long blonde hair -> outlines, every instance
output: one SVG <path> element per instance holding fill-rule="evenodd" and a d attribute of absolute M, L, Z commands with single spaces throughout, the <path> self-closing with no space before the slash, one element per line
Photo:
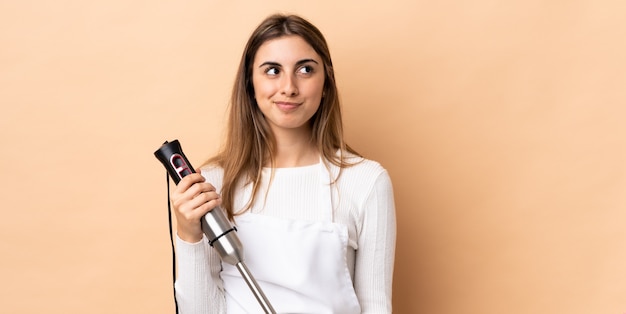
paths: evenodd
<path fill-rule="evenodd" d="M 224 169 L 223 183 L 221 190 L 222 208 L 226 210 L 228 217 L 232 220 L 235 214 L 233 206 L 237 184 L 252 184 L 252 196 L 247 205 L 241 212 L 248 210 L 254 202 L 260 183 L 263 166 L 269 163 L 273 165 L 276 142 L 266 120 L 255 101 L 252 80 L 252 65 L 259 47 L 266 41 L 289 35 L 298 35 L 312 46 L 323 61 L 325 73 L 325 81 L 323 89 L 323 96 L 319 109 L 310 120 L 312 132 L 312 140 L 325 159 L 340 168 L 339 177 L 342 169 L 352 165 L 347 159 L 346 152 L 360 156 L 344 142 L 339 98 L 329 49 L 325 39 L 320 31 L 308 21 L 296 15 L 275 14 L 268 17 L 254 30 L 245 47 L 236 76 L 229 106 L 229 114 L 225 141 L 219 153 L 204 164 L 214 164 Z"/>

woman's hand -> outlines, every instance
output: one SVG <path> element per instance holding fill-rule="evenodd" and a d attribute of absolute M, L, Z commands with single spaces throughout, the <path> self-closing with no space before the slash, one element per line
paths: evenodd
<path fill-rule="evenodd" d="M 199 173 L 194 173 L 183 177 L 171 194 L 171 199 L 177 222 L 177 233 L 180 238 L 186 242 L 195 243 L 201 240 L 203 235 L 201 227 L 201 218 L 210 211 L 221 204 L 221 199 L 219 195 L 211 184 L 206 182 L 204 177 Z"/>

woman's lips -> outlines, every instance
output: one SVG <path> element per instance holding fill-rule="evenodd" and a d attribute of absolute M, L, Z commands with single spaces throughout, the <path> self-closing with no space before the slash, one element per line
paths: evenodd
<path fill-rule="evenodd" d="M 290 102 L 275 102 L 275 104 L 281 111 L 288 112 L 296 110 L 300 105 L 300 103 Z"/>

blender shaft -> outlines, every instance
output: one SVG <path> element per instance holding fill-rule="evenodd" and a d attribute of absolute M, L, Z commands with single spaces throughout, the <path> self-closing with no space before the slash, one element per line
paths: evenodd
<path fill-rule="evenodd" d="M 244 262 L 240 262 L 235 265 L 239 271 L 261 306 L 266 314 L 276 314 L 276 313 L 263 292 L 249 271 L 247 267 Z"/>

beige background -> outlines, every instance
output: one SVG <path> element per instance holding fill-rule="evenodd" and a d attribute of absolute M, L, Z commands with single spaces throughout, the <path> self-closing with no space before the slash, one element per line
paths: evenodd
<path fill-rule="evenodd" d="M 0 159 L 2 214 L 0 221 L 0 304 L 2 313 L 173 313 L 164 169 L 152 155 L 164 140 L 179 139 L 194 165 L 214 153 L 220 141 L 227 100 L 238 60 L 248 35 L 264 16 L 277 11 L 300 13 L 319 26 L 329 41 L 342 94 L 348 140 L 358 151 L 382 163 L 392 175 L 397 200 L 398 236 L 394 290 L 395 313 L 626 313 L 626 80 L 624 2 L 616 0 L 408 1 L 249 1 L 51 1 L 0 1 Z"/>

